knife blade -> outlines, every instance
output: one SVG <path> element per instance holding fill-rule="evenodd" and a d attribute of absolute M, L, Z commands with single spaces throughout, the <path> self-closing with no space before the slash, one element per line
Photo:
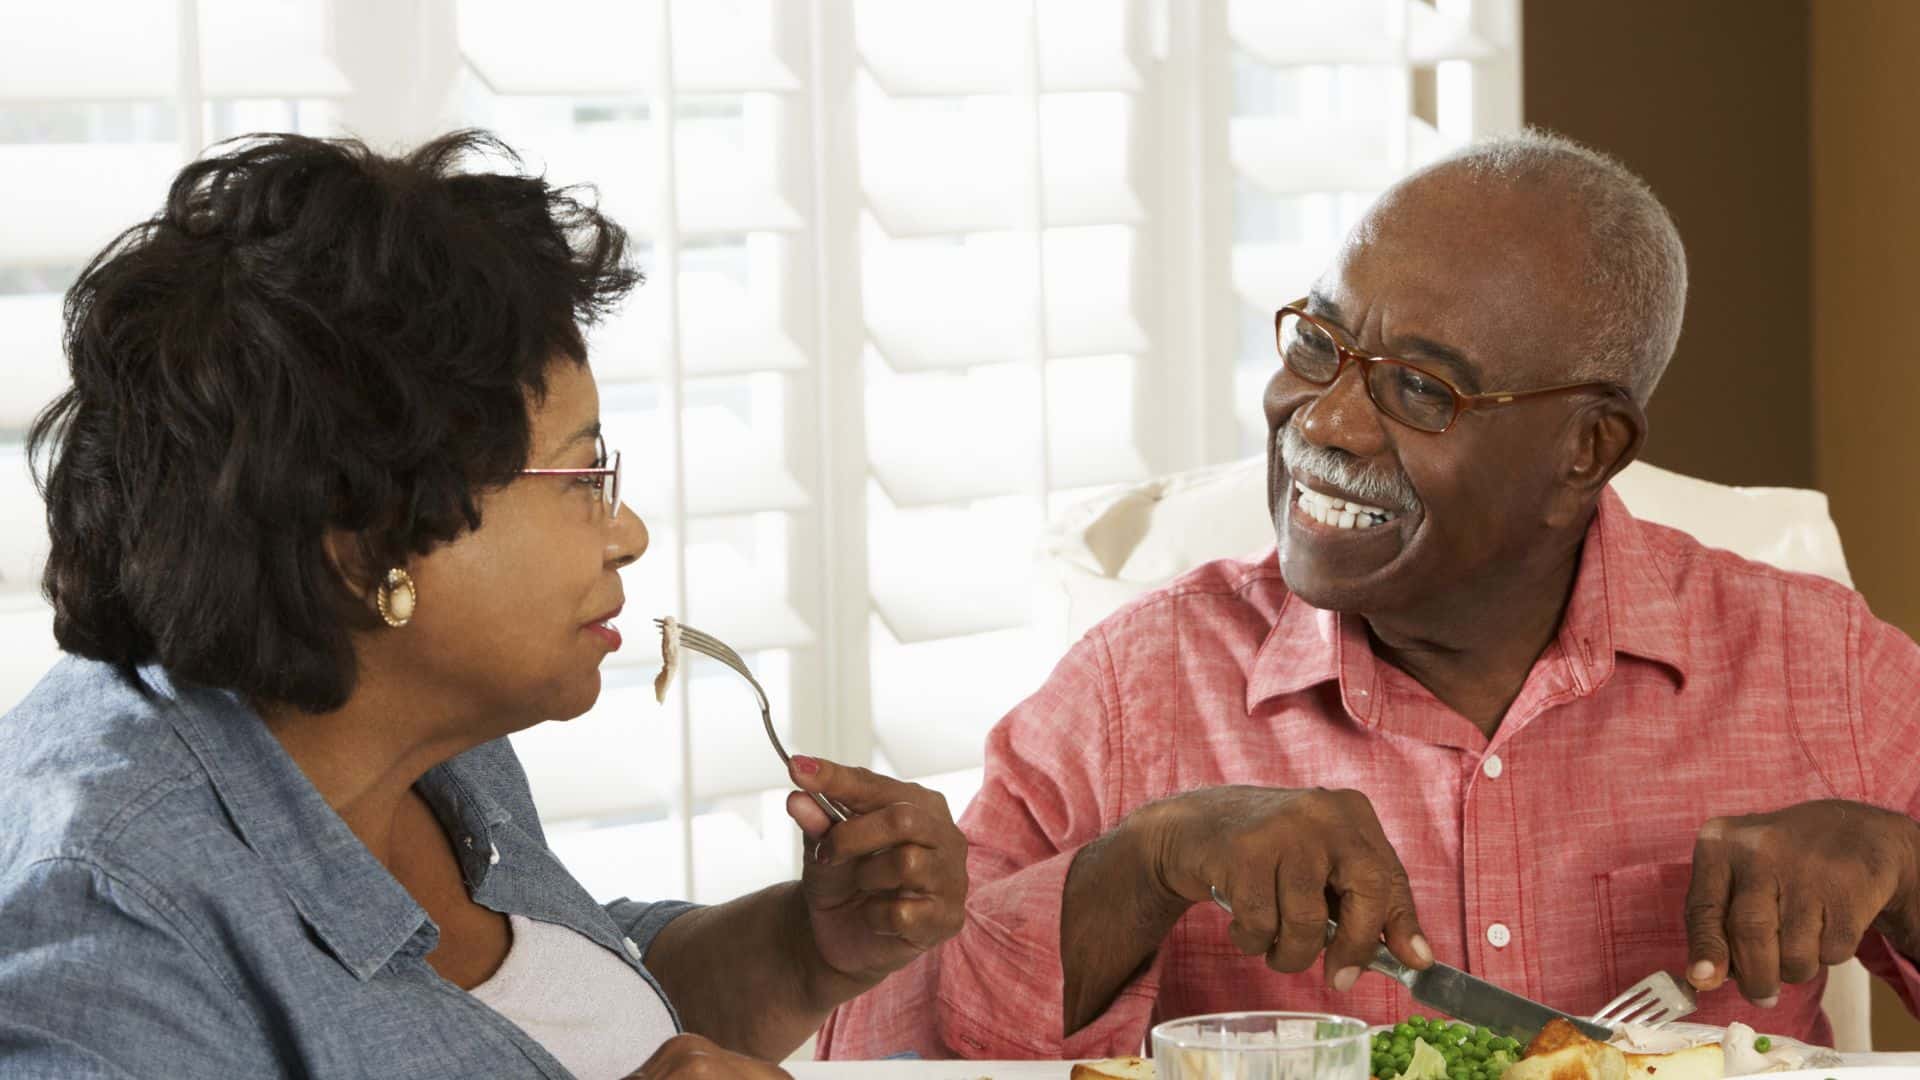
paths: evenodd
<path fill-rule="evenodd" d="M 1393 978 L 1409 989 L 1415 1001 L 1444 1014 L 1527 1044 L 1553 1018 L 1565 1019 L 1587 1037 L 1604 1043 L 1614 1036 L 1610 1028 L 1541 1004 L 1452 966 L 1436 962 L 1423 972 L 1401 965 L 1382 944 L 1369 968 Z"/>
<path fill-rule="evenodd" d="M 1378 947 L 1369 968 L 1406 986 L 1416 1002 L 1459 1020 L 1485 1027 L 1497 1034 L 1528 1044 L 1551 1019 L 1565 1019 L 1588 1038 L 1606 1043 L 1614 1034 L 1610 1028 L 1538 1003 L 1457 968 L 1437 962 L 1422 972 L 1408 967 L 1395 958 L 1383 942 Z M 1211 889 L 1213 901 L 1230 915 L 1233 909 L 1218 889 Z M 1326 940 L 1331 941 L 1339 924 L 1329 919 Z"/>

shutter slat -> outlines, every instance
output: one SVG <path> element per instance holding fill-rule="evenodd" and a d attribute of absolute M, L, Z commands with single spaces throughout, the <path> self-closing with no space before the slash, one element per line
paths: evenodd
<path fill-rule="evenodd" d="M 0 432 L 24 432 L 34 415 L 70 383 L 69 374 L 63 353 L 61 297 L 57 294 L 33 294 L 0 297 L 0 370 Z"/>
<path fill-rule="evenodd" d="M 972 0 L 964 5 L 937 0 L 855 0 L 857 49 L 867 71 L 892 96 L 1012 93 L 1022 87 L 1024 50 L 1019 45 L 1027 36 L 1025 0 Z M 1138 31 L 1126 0 L 1042 0 L 1040 74 L 1043 91 L 1138 90 L 1143 84 L 1138 64 Z"/>
<path fill-rule="evenodd" d="M 869 580 L 875 608 L 897 641 L 913 643 L 1021 626 L 1027 622 L 1032 602 L 1032 545 L 1042 522 L 1038 501 L 1029 497 L 985 500 L 962 506 L 919 509 L 894 509 L 883 491 L 869 485 Z"/>
<path fill-rule="evenodd" d="M 978 765 L 988 730 L 1006 713 L 1041 685 L 1057 657 L 1038 631 L 1027 627 L 911 644 L 900 644 L 877 619 L 873 631 L 873 709 L 876 737 L 891 764 L 905 777 L 951 772 Z"/>
<path fill-rule="evenodd" d="M 66 0 L 60 3 L 17 3 L 0 6 L 0 102 L 115 101 L 171 98 L 176 89 L 177 4 L 147 0 Z"/>
<path fill-rule="evenodd" d="M 153 215 L 162 206 L 169 183 L 180 165 L 180 152 L 175 144 L 137 143 L 103 144 L 0 144 L 0 238 L 0 261 L 10 265 L 73 264 L 76 269 L 122 230 Z"/>
<path fill-rule="evenodd" d="M 12 596 L 37 596 L 49 546 L 44 506 L 33 484 L 23 444 L 0 444 L 0 599 Z"/>
<path fill-rule="evenodd" d="M 469 64 L 491 89 L 500 94 L 595 96 L 645 93 L 652 85 L 646 59 L 655 53 L 656 0 L 550 0 L 537 10 L 515 0 L 459 0 L 458 13 L 460 47 Z M 772 45 L 766 3 L 729 3 L 724 0 L 703 0 L 673 5 L 676 89 L 684 93 L 800 90 L 800 80 Z"/>
<path fill-rule="evenodd" d="M 863 83 L 860 113 L 862 182 L 868 205 L 884 230 L 893 237 L 939 236 L 1015 228 L 1023 218 L 1030 180 L 1022 134 L 1027 127 L 1024 102 L 1009 96 L 940 100 L 894 99 Z M 1058 226 L 1140 222 L 1144 215 L 1134 154 L 1135 102 L 1125 94 L 1046 95 L 1041 106 L 1043 132 L 1049 149 L 1042 159 L 1047 224 Z"/>

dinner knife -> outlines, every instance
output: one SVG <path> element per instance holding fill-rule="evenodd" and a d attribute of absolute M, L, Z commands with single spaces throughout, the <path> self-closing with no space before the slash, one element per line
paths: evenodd
<path fill-rule="evenodd" d="M 1380 943 L 1368 968 L 1405 985 L 1416 1002 L 1456 1019 L 1487 1028 L 1497 1035 L 1514 1038 L 1524 1044 L 1531 1041 L 1550 1020 L 1558 1018 L 1568 1021 L 1585 1036 L 1604 1043 L 1613 1037 L 1613 1031 L 1604 1025 L 1538 1003 L 1450 965 L 1435 962 L 1424 971 L 1408 967 L 1395 958 L 1384 943 Z M 1216 903 L 1231 914 L 1231 908 L 1217 889 L 1212 892 Z M 1327 927 L 1328 941 L 1337 929 L 1337 923 L 1330 920 Z"/>

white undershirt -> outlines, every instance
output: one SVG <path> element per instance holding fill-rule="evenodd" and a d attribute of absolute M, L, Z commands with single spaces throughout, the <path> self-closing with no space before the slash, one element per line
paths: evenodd
<path fill-rule="evenodd" d="M 635 1070 L 676 1031 L 665 1002 L 647 981 L 629 965 L 582 934 L 563 926 L 509 915 L 513 940 L 503 963 L 490 978 L 469 992 L 522 1029 L 580 1080 L 619 1080 Z"/>

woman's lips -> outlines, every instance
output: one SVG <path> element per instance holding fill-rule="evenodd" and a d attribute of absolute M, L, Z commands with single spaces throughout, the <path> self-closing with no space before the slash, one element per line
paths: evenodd
<path fill-rule="evenodd" d="M 598 637 L 606 646 L 610 652 L 620 650 L 622 639 L 620 632 L 609 622 L 597 622 L 588 624 L 585 628 L 589 633 Z"/>

